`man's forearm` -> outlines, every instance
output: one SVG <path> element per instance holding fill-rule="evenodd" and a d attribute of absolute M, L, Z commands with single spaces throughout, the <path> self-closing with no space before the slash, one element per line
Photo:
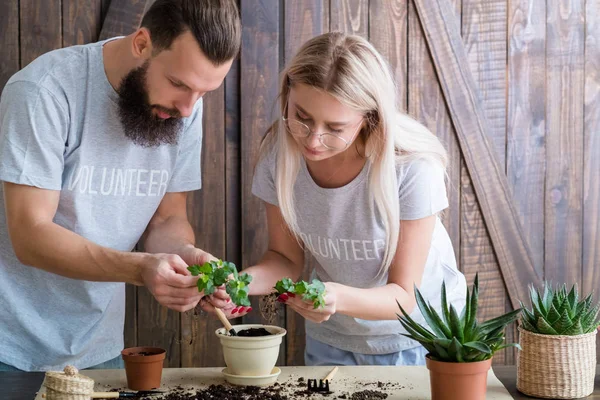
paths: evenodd
<path fill-rule="evenodd" d="M 188 220 L 185 218 L 174 216 L 162 221 L 150 224 L 147 229 L 143 237 L 144 251 L 151 253 L 159 253 L 180 254 L 184 247 L 194 247 L 195 237 L 194 232 Z"/>
<path fill-rule="evenodd" d="M 149 255 L 144 253 L 123 252 L 100 246 L 52 222 L 36 224 L 35 229 L 27 230 L 27 238 L 12 238 L 16 244 L 14 249 L 17 256 L 23 264 L 31 266 L 73 279 L 93 281 L 118 282 L 123 282 L 142 285 L 141 270 Z"/>

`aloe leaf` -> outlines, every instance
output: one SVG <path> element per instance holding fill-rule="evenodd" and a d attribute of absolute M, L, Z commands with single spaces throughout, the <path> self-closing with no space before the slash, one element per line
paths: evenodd
<path fill-rule="evenodd" d="M 502 350 L 502 349 L 510 347 L 514 347 L 520 350 L 522 350 L 520 344 L 516 343 L 508 343 L 500 346 L 495 350 L 497 351 Z"/>
<path fill-rule="evenodd" d="M 456 310 L 454 306 L 452 304 L 450 307 L 450 325 L 452 333 L 453 336 L 457 338 L 462 343 L 464 340 L 464 335 L 463 326 L 462 326 Z"/>
<path fill-rule="evenodd" d="M 575 305 L 576 307 L 578 301 L 578 297 L 577 284 L 575 283 L 572 287 L 567 297 L 569 302 L 570 307 L 571 309 L 575 309 Z"/>
<path fill-rule="evenodd" d="M 535 318 L 532 312 L 527 309 L 522 302 L 520 302 L 521 310 L 522 308 L 522 313 L 521 318 L 524 319 L 522 318 L 528 319 L 530 323 L 534 324 L 535 322 Z"/>
<path fill-rule="evenodd" d="M 553 303 L 553 297 L 548 285 L 546 284 L 545 283 L 544 288 L 542 302 L 546 310 L 549 310 Z"/>
<path fill-rule="evenodd" d="M 572 325 L 573 325 L 573 322 L 569 316 L 569 314 L 567 310 L 565 310 L 558 320 L 553 323 L 550 323 L 550 324 L 554 330 L 560 334 L 566 330 Z"/>
<path fill-rule="evenodd" d="M 584 333 L 582 327 L 580 319 L 578 319 L 573 323 L 574 324 L 570 327 L 564 332 L 561 334 L 571 336 L 580 335 Z"/>
<path fill-rule="evenodd" d="M 462 346 L 460 342 L 458 341 L 456 337 L 453 337 L 451 343 L 449 347 L 449 355 L 454 356 L 457 362 L 464 362 L 464 360 L 462 356 Z"/>
<path fill-rule="evenodd" d="M 489 346 L 486 344 L 482 342 L 468 342 L 463 344 L 464 347 L 467 347 L 481 352 L 487 354 L 491 354 L 492 352 Z"/>
<path fill-rule="evenodd" d="M 546 313 L 543 308 L 543 304 L 541 308 L 540 305 L 541 303 L 542 305 L 542 301 L 538 292 L 533 286 L 529 286 L 529 295 L 531 298 L 531 307 L 533 308 L 533 312 L 537 319 L 539 313 L 539 316 L 543 316 L 547 314 Z"/>
<path fill-rule="evenodd" d="M 421 335 L 410 325 L 406 323 L 402 320 L 400 320 L 401 325 L 403 326 L 408 333 L 410 338 L 417 341 L 422 344 L 432 344 L 434 339 L 430 339 L 425 337 Z"/>
<path fill-rule="evenodd" d="M 436 335 L 415 321 L 411 318 L 409 314 L 405 311 L 398 301 L 396 300 L 397 304 L 401 311 L 406 321 L 421 335 L 428 338 L 433 339 L 437 336 Z M 399 320 L 402 317 L 398 316 Z"/>
<path fill-rule="evenodd" d="M 559 313 L 557 309 L 554 306 L 554 304 L 551 304 L 549 309 L 548 312 L 546 319 L 550 325 L 552 325 L 561 318 L 561 313 Z"/>
<path fill-rule="evenodd" d="M 441 293 L 441 311 L 444 321 L 448 326 L 450 323 L 450 318 L 447 300 L 446 286 L 444 281 L 442 282 Z"/>
<path fill-rule="evenodd" d="M 504 327 L 509 324 L 516 320 L 518 316 L 521 312 L 521 309 L 517 309 L 510 312 L 495 318 L 489 320 L 484 322 L 485 323 L 480 324 L 480 328 L 485 332 L 490 332 L 500 327 Z"/>
<path fill-rule="evenodd" d="M 558 335 L 558 334 L 547 322 L 543 317 L 539 317 L 541 318 L 538 318 L 536 326 L 539 332 L 543 334 L 552 335 Z"/>
<path fill-rule="evenodd" d="M 425 320 L 433 332 L 439 337 L 445 337 L 449 338 L 452 336 L 450 331 L 448 327 L 442 322 L 437 312 L 433 308 L 428 306 L 421 294 L 419 290 L 415 287 L 415 295 L 418 306 Z"/>
<path fill-rule="evenodd" d="M 597 315 L 600 310 L 600 303 L 583 315 L 582 320 L 582 325 L 583 329 L 587 331 L 591 331 L 590 327 L 596 324 Z"/>
<path fill-rule="evenodd" d="M 465 331 L 465 337 L 469 337 L 469 331 L 470 323 L 469 319 L 470 311 L 470 293 L 468 289 L 466 292 L 466 301 L 465 305 L 462 310 L 461 313 L 460 317 L 461 321 L 464 321 Z"/>
<path fill-rule="evenodd" d="M 537 333 L 538 331 L 538 329 L 527 319 L 523 318 L 520 322 L 521 322 L 521 327 L 526 330 L 530 332 Z"/>
<path fill-rule="evenodd" d="M 443 339 L 436 339 L 433 344 L 434 347 L 438 356 L 441 360 L 448 361 L 453 361 L 450 356 L 447 350 L 447 347 L 445 347 L 441 345 L 436 342 L 438 340 L 445 340 Z M 447 340 L 449 339 L 444 339 Z"/>

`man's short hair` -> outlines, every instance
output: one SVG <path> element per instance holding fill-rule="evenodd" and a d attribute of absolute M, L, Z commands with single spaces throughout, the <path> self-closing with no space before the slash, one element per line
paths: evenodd
<path fill-rule="evenodd" d="M 236 57 L 239 52 L 241 40 L 241 24 L 238 7 L 235 0 L 156 0 L 144 15 L 140 26 L 149 29 L 152 42 L 156 52 L 169 49 L 174 40 L 180 35 L 187 31 L 191 32 L 198 43 L 201 50 L 213 64 L 220 65 Z"/>

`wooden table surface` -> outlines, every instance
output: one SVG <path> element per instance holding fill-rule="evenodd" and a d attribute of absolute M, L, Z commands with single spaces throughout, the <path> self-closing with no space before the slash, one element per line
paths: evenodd
<path fill-rule="evenodd" d="M 0 398 L 4 400 L 33 400 L 37 391 L 40 387 L 44 377 L 44 373 L 40 372 L 0 372 Z M 516 390 L 516 366 L 494 366 L 493 369 L 496 375 L 515 399 L 532 399 L 520 393 Z M 596 399 L 600 400 L 600 369 L 597 368 L 594 393 L 586 398 L 588 399 Z"/>

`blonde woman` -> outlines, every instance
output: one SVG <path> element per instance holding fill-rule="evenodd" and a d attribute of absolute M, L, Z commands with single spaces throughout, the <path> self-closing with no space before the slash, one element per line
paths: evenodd
<path fill-rule="evenodd" d="M 381 365 L 424 364 L 425 349 L 405 336 L 395 314 L 399 312 L 397 301 L 417 319 L 423 320 L 415 305 L 414 285 L 420 288 L 426 298 L 439 308 L 441 282 L 445 279 L 449 301 L 460 307 L 464 304 L 466 281 L 458 270 L 450 239 L 438 216 L 448 205 L 445 184 L 446 151 L 436 137 L 423 126 L 398 110 L 395 85 L 386 62 L 370 43 L 363 38 L 335 32 L 315 37 L 303 45 L 282 74 L 280 93 L 280 118 L 269 129 L 263 141 L 253 183 L 253 193 L 265 201 L 269 233 L 269 248 L 258 264 L 244 270 L 253 276 L 249 294 L 269 294 L 277 281 L 285 277 L 297 280 L 302 275 L 306 250 L 318 261 L 312 277 L 324 282 L 326 288 L 325 307 L 316 309 L 298 297 L 281 296 L 280 300 L 306 319 L 306 341 L 305 360 L 307 365 Z M 233 313 L 246 313 L 247 309 L 233 309 Z"/>

